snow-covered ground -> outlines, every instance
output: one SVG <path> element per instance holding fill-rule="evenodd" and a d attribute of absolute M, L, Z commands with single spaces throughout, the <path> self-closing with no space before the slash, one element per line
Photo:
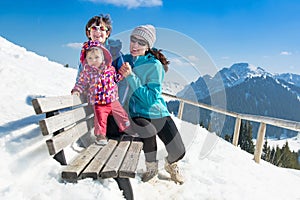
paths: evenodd
<path fill-rule="evenodd" d="M 291 151 L 295 151 L 296 152 L 300 151 L 300 133 L 298 133 L 298 135 L 294 137 L 290 138 L 284 138 L 279 140 L 274 138 L 269 138 L 267 139 L 268 145 L 269 146 L 276 148 L 276 146 L 280 147 L 281 149 L 286 143 L 287 141 L 288 143 L 288 145 Z"/>
<path fill-rule="evenodd" d="M 13 44 L 0 37 L 0 78 L 1 82 L 0 115 L 0 199 L 11 200 L 66 200 L 123 199 L 122 195 L 113 179 L 94 181 L 90 179 L 80 180 L 77 184 L 65 183 L 60 178 L 60 173 L 61 166 L 49 156 L 45 143 L 46 138 L 40 135 L 38 124 L 40 117 L 36 116 L 30 103 L 31 98 L 35 96 L 49 96 L 69 94 L 75 80 L 76 70 L 65 68 L 61 65 L 50 61 L 46 58 L 37 55 Z M 166 199 L 229 200 L 258 200 L 262 199 L 283 200 L 300 200 L 300 171 L 296 170 L 279 168 L 263 161 L 259 165 L 253 161 L 253 156 L 228 143 L 202 128 L 182 121 L 173 117 L 181 133 L 187 148 L 186 156 L 179 164 L 186 179 L 184 185 L 178 185 L 167 180 L 168 175 L 163 168 L 163 158 L 166 154 L 162 144 L 159 142 L 160 179 L 147 183 L 141 182 L 140 175 L 144 169 L 144 164 L 139 162 L 138 171 L 139 176 L 130 180 L 134 191 L 135 199 L 141 200 Z"/>

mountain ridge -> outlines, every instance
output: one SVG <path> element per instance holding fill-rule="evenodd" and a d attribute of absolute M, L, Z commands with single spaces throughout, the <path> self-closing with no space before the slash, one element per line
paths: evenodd
<path fill-rule="evenodd" d="M 247 63 L 235 63 L 229 68 L 223 68 L 213 77 L 207 75 L 200 77 L 195 81 L 185 87 L 182 91 L 178 92 L 177 96 L 190 100 L 212 105 L 212 98 L 218 97 L 223 98 L 223 102 L 225 102 L 225 109 L 232 112 L 256 115 L 265 116 L 295 121 L 300 121 L 300 89 L 299 85 L 300 75 L 288 73 L 280 74 L 273 74 L 266 71 L 260 67 L 256 67 Z M 184 111 L 185 119 L 188 121 L 195 123 L 203 123 L 208 127 L 211 112 L 200 111 L 200 116 L 199 121 L 189 118 L 189 113 L 194 112 L 195 107 L 186 107 L 186 111 Z M 224 128 L 222 135 L 226 132 L 231 132 L 234 122 L 233 120 L 229 120 Z M 268 135 L 277 136 L 281 134 L 271 129 L 266 131 Z M 168 106 L 174 111 L 178 108 L 178 105 L 171 101 Z M 284 134 L 289 133 L 292 137 L 297 134 L 293 131 L 291 132 L 283 130 Z M 255 125 L 254 130 L 257 129 L 257 125 Z M 220 105 L 216 104 L 215 106 L 219 107 Z"/>
<path fill-rule="evenodd" d="M 263 78 L 268 76 L 274 79 L 279 80 L 285 81 L 289 86 L 293 85 L 299 87 L 300 87 L 300 75 L 289 73 L 277 74 L 273 74 L 266 71 L 260 67 L 256 67 L 247 63 L 235 63 L 229 68 L 224 68 L 220 70 L 217 74 L 213 76 L 207 75 L 200 77 L 194 82 L 188 85 L 181 91 L 177 93 L 177 96 L 182 97 L 186 95 L 185 90 L 187 90 L 187 87 L 192 87 L 195 92 L 199 98 L 197 99 L 202 99 L 214 93 L 225 89 L 223 88 L 228 88 L 233 87 L 245 81 L 246 79 L 256 77 L 261 77 Z M 300 93 L 297 93 L 299 97 L 300 97 Z M 217 84 L 221 82 L 223 84 Z"/>

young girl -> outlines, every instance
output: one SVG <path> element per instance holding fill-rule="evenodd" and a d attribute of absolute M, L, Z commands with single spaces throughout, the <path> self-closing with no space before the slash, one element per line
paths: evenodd
<path fill-rule="evenodd" d="M 165 169 L 171 176 L 172 180 L 181 184 L 184 182 L 184 178 L 179 172 L 177 162 L 182 159 L 185 154 L 185 147 L 179 132 L 169 113 L 165 102 L 162 96 L 162 85 L 165 73 L 167 71 L 169 62 L 161 52 L 153 48 L 153 45 L 156 39 L 156 29 L 151 25 L 143 25 L 135 28 L 131 34 L 130 39 L 130 54 L 124 56 L 124 63 L 119 71 L 121 73 L 125 76 L 129 86 L 128 96 L 124 106 L 129 112 L 130 116 L 132 119 L 131 129 L 139 134 L 144 144 L 143 148 L 146 159 L 146 166 L 147 170 L 144 174 L 142 178 L 143 181 L 148 181 L 158 174 L 158 162 L 156 158 L 157 149 L 156 134 L 160 138 L 165 145 L 168 155 L 165 160 Z"/>
<path fill-rule="evenodd" d="M 85 58 L 85 52 L 88 47 L 89 47 L 89 43 L 90 41 L 94 42 L 96 41 L 104 45 L 110 52 L 113 57 L 113 62 L 115 63 L 121 54 L 120 49 L 121 51 L 122 45 L 120 41 L 121 40 L 113 40 L 109 39 L 112 29 L 112 24 L 111 19 L 109 15 L 106 15 L 100 14 L 89 19 L 85 27 L 85 34 L 88 40 L 88 41 L 84 42 L 82 47 L 81 50 L 80 58 L 80 62 L 76 79 L 76 81 L 78 80 L 80 73 L 83 69 Z"/>
<path fill-rule="evenodd" d="M 95 128 L 94 132 L 96 137 L 96 144 L 103 145 L 107 144 L 106 132 L 107 122 L 107 117 L 112 114 L 121 132 L 128 128 L 130 124 L 127 113 L 122 107 L 118 100 L 118 88 L 116 83 L 121 80 L 123 76 L 115 71 L 115 68 L 111 65 L 112 61 L 111 55 L 107 49 L 99 42 L 95 42 L 89 41 L 89 45 L 86 49 L 84 56 L 84 62 L 85 64 L 83 69 L 80 73 L 78 80 L 75 85 L 71 93 L 74 95 L 79 95 L 87 90 L 88 102 L 93 105 L 94 109 L 94 120 Z"/>

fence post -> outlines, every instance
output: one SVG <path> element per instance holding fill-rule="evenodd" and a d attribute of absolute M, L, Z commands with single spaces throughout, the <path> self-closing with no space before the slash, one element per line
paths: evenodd
<path fill-rule="evenodd" d="M 256 163 L 259 163 L 261 158 L 263 143 L 265 135 L 266 129 L 266 124 L 262 122 L 261 121 L 258 133 L 258 136 L 255 149 L 254 155 L 254 159 Z"/>
<path fill-rule="evenodd" d="M 233 138 L 232 144 L 235 146 L 239 145 L 238 144 L 239 135 L 240 131 L 241 122 L 241 118 L 237 117 L 235 123 L 234 133 Z"/>
<path fill-rule="evenodd" d="M 182 119 L 184 104 L 185 103 L 181 100 L 179 105 L 178 114 L 178 118 L 181 119 Z"/>

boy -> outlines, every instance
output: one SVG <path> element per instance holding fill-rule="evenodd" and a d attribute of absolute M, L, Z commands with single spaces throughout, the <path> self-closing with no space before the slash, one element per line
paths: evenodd
<path fill-rule="evenodd" d="M 88 40 L 87 42 L 83 43 L 80 56 L 80 62 L 76 79 L 76 83 L 77 81 L 80 73 L 83 69 L 84 63 L 85 51 L 89 46 L 88 42 L 90 41 L 94 42 L 97 41 L 102 44 L 108 49 L 112 52 L 110 52 L 113 57 L 113 62 L 117 64 L 116 59 L 120 57 L 121 54 L 120 51 L 122 47 L 120 40 L 110 40 L 108 39 L 111 33 L 112 29 L 112 25 L 111 20 L 109 15 L 105 15 L 101 14 L 100 15 L 92 17 L 87 23 L 85 27 L 85 33 Z"/>

